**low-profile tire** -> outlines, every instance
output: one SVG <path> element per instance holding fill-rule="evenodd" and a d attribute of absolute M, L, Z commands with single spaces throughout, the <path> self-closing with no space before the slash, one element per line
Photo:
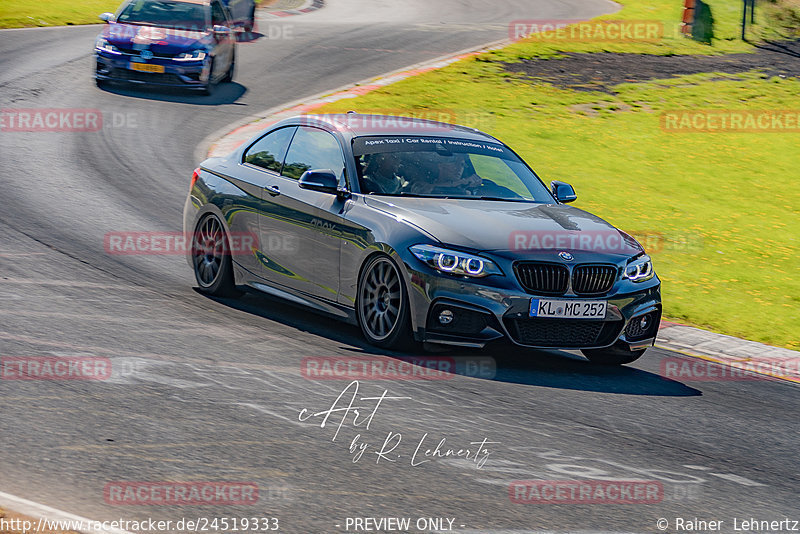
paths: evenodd
<path fill-rule="evenodd" d="M 642 349 L 633 351 L 615 347 L 600 349 L 593 349 L 581 350 L 582 354 L 593 363 L 603 365 L 622 365 L 630 363 L 640 358 L 644 353 L 646 349 Z"/>
<path fill-rule="evenodd" d="M 400 270 L 389 256 L 381 254 L 370 258 L 362 270 L 362 274 L 359 280 L 356 302 L 357 319 L 363 334 L 369 343 L 379 347 L 395 350 L 408 350 L 414 346 L 410 325 L 410 305 L 408 296 Z"/>
<path fill-rule="evenodd" d="M 206 214 L 198 223 L 192 238 L 191 257 L 196 280 L 201 292 L 212 296 L 229 298 L 241 296 L 241 291 L 236 289 L 231 256 L 225 229 L 219 218 L 213 214 Z"/>

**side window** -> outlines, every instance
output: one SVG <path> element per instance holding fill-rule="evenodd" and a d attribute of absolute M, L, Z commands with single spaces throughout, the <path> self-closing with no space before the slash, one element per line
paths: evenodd
<path fill-rule="evenodd" d="M 212 25 L 218 25 L 227 26 L 227 20 L 224 13 L 223 8 L 218 1 L 214 1 L 211 3 Z"/>
<path fill-rule="evenodd" d="M 286 127 L 272 132 L 261 138 L 246 151 L 244 158 L 244 162 L 272 171 L 276 173 L 280 173 L 286 151 L 296 127 Z"/>
<path fill-rule="evenodd" d="M 281 173 L 288 178 L 299 179 L 306 170 L 331 169 L 341 180 L 344 175 L 344 162 L 341 148 L 334 136 L 326 131 L 316 128 L 300 126 L 292 142 L 286 157 L 286 162 Z"/>

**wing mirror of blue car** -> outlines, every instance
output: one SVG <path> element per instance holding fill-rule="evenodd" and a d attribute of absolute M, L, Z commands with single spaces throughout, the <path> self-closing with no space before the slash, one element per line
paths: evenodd
<path fill-rule="evenodd" d="M 573 188 L 570 184 L 560 181 L 552 181 L 550 185 L 551 190 L 555 198 L 561 203 L 569 203 L 574 201 L 578 198 Z"/>
<path fill-rule="evenodd" d="M 335 173 L 329 169 L 307 170 L 300 178 L 298 184 L 301 189 L 306 189 L 330 194 L 334 194 L 338 196 L 347 196 L 347 191 L 339 189 L 339 181 Z"/>
<path fill-rule="evenodd" d="M 227 34 L 231 33 L 231 29 L 226 26 L 218 25 L 214 25 L 212 28 L 212 32 L 216 35 L 220 35 Z"/>
<path fill-rule="evenodd" d="M 106 12 L 99 15 L 99 19 L 105 21 L 103 22 L 108 23 L 115 22 L 115 17 L 114 13 Z"/>

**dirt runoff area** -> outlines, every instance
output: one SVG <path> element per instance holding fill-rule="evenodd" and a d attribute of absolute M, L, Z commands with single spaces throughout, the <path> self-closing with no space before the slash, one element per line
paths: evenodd
<path fill-rule="evenodd" d="M 564 53 L 562 58 L 542 59 L 526 59 L 516 63 L 507 63 L 503 66 L 509 71 L 522 74 L 526 77 L 550 83 L 558 87 L 577 90 L 613 93 L 613 86 L 628 82 L 639 82 L 685 75 L 713 72 L 735 74 L 756 70 L 761 71 L 770 76 L 800 77 L 800 40 L 758 45 L 756 53 L 745 53 L 714 56 L 683 55 L 665 56 L 618 53 Z"/>

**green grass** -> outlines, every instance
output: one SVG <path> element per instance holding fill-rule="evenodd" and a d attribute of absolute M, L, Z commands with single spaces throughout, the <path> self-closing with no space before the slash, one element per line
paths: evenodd
<path fill-rule="evenodd" d="M 97 16 L 104 12 L 116 12 L 123 0 L 48 0 L 44 1 L 22 0 L 0 0 L 0 28 L 38 27 L 91 24 L 102 23 Z M 257 0 L 257 3 L 262 2 L 269 3 L 264 0 Z"/>
<path fill-rule="evenodd" d="M 104 12 L 115 12 L 121 2 L 117 0 L 50 0 L 44 1 L 22 0 L 0 0 L 0 28 L 27 27 L 69 25 L 101 23 L 97 16 Z"/>
<path fill-rule="evenodd" d="M 640 238 L 650 249 L 661 280 L 666 317 L 727 334 L 800 350 L 800 188 L 796 187 L 800 133 L 671 133 L 661 130 L 659 118 L 663 111 L 689 109 L 800 110 L 800 80 L 770 77 L 757 73 L 734 75 L 708 73 L 643 83 L 628 83 L 615 87 L 616 95 L 560 89 L 544 82 L 527 80 L 504 70 L 496 61 L 548 56 L 564 50 L 632 52 L 662 54 L 750 51 L 750 46 L 725 36 L 737 34 L 738 1 L 718 0 L 711 2 L 719 38 L 710 45 L 696 43 L 676 35 L 656 44 L 559 43 L 523 42 L 391 85 L 363 96 L 327 105 L 318 112 L 388 110 L 426 116 L 443 109 L 461 122 L 490 132 L 517 150 L 546 180 L 561 179 L 574 184 L 580 198 L 575 205 L 593 212 Z M 626 0 L 624 10 L 609 19 L 663 19 L 681 14 L 666 0 Z M 771 27 L 761 27 L 758 32 L 771 32 Z"/>

